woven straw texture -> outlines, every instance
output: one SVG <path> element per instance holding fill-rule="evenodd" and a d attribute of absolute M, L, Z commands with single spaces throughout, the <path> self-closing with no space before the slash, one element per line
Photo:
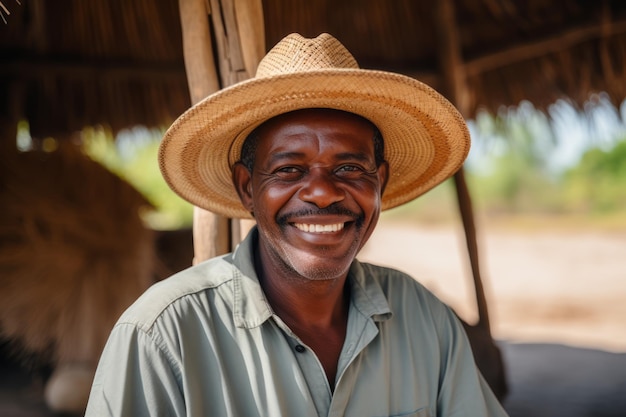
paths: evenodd
<path fill-rule="evenodd" d="M 208 97 L 184 113 L 167 131 L 160 148 L 159 161 L 163 176 L 173 190 L 192 204 L 228 217 L 249 219 L 250 215 L 242 206 L 232 183 L 231 166 L 239 160 L 241 147 L 248 134 L 261 123 L 279 114 L 303 108 L 331 108 L 355 113 L 372 121 L 382 133 L 385 143 L 385 156 L 390 166 L 390 178 L 382 200 L 383 210 L 398 206 L 415 198 L 442 182 L 460 168 L 469 151 L 470 141 L 466 124 L 456 109 L 441 95 L 426 85 L 412 78 L 388 72 L 360 69 L 351 54 L 334 38 L 326 33 L 310 40 L 293 33 L 283 39 L 262 60 L 254 78 L 224 89 Z"/>

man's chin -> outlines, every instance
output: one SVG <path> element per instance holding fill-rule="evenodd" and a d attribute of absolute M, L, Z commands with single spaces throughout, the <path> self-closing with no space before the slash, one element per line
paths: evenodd
<path fill-rule="evenodd" d="M 353 259 L 347 256 L 338 261 L 333 262 L 332 260 L 327 257 L 319 257 L 308 255 L 304 260 L 302 256 L 297 262 L 292 263 L 292 267 L 297 274 L 306 279 L 313 281 L 326 281 L 340 279 L 346 276 L 350 266 L 351 262 L 347 262 L 347 259 Z"/>

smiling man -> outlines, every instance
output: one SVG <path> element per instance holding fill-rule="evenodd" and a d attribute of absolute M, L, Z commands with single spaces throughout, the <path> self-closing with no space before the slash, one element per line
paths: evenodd
<path fill-rule="evenodd" d="M 195 205 L 231 217 L 254 217 L 257 225 L 233 253 L 201 263 L 155 285 L 125 312 L 112 331 L 96 374 L 86 414 L 92 416 L 506 416 L 476 368 L 467 337 L 453 313 L 415 280 L 399 271 L 358 262 L 355 258 L 376 227 L 380 211 L 408 202 L 451 176 L 461 165 L 469 150 L 469 137 L 463 118 L 442 96 L 416 80 L 396 74 L 360 69 L 348 51 L 329 34 L 309 40 L 293 33 L 281 41 L 260 63 L 256 77 L 211 95 L 181 116 L 166 133 L 159 156 L 164 178 L 177 193 Z"/>

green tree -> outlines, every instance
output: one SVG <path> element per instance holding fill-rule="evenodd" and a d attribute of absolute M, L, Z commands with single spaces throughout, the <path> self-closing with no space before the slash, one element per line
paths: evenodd
<path fill-rule="evenodd" d="M 604 150 L 597 148 L 588 150 L 582 157 L 579 164 L 575 167 L 565 172 L 563 179 L 564 198 L 573 209 L 580 212 L 586 212 L 594 214 L 607 213 L 626 210 L 626 138 L 620 141 L 610 150 Z"/>
<path fill-rule="evenodd" d="M 151 227 L 155 229 L 176 229 L 192 225 L 193 208 L 190 204 L 179 197 L 169 188 L 160 174 L 157 158 L 158 147 L 162 132 L 139 129 L 115 140 L 109 131 L 90 128 L 82 131 L 83 147 L 86 154 L 106 167 L 112 172 L 124 179 L 142 193 L 156 209 L 142 214 L 144 221 Z"/>
<path fill-rule="evenodd" d="M 480 160 L 487 162 L 480 166 L 469 164 L 471 190 L 475 194 L 478 207 L 490 213 L 516 213 L 559 209 L 554 197 L 555 180 L 549 168 L 549 155 L 555 144 L 555 139 L 548 117 L 534 108 L 530 103 L 522 103 L 519 107 L 503 109 L 495 116 L 485 112 L 478 114 L 474 124 L 477 144 L 489 156 Z"/>

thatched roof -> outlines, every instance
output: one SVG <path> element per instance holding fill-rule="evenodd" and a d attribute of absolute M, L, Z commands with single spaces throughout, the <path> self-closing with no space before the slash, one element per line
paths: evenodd
<path fill-rule="evenodd" d="M 422 79 L 438 89 L 443 89 L 442 55 L 446 53 L 441 39 L 455 30 L 459 35 L 460 69 L 466 78 L 465 84 L 469 93 L 469 117 L 481 106 L 493 111 L 502 105 L 516 105 L 522 100 L 529 100 L 541 108 L 567 96 L 580 105 L 594 92 L 607 91 L 616 104 L 626 98 L 626 1 L 531 0 L 527 1 L 491 0 L 452 0 L 454 13 L 448 21 L 436 8 L 446 1 L 389 1 L 363 0 L 343 1 L 271 0 L 266 2 L 267 40 L 271 45 L 291 30 L 313 35 L 323 30 L 337 35 L 364 67 L 389 69 Z"/>
<path fill-rule="evenodd" d="M 525 98 L 541 108 L 564 96 L 580 104 L 593 92 L 606 91 L 616 104 L 626 98 L 626 2 L 619 0 L 590 1 L 532 0 L 521 2 L 506 0 L 455 0 L 445 1 L 415 0 L 267 0 L 263 2 L 267 44 L 271 46 L 287 33 L 294 31 L 311 36 L 326 30 L 339 38 L 354 54 L 362 67 L 389 69 L 416 77 L 444 91 L 444 74 L 457 47 L 455 75 L 465 87 L 466 116 L 472 116 L 480 106 L 495 111 L 502 105 L 515 105 Z M 11 114 L 15 111 L 29 120 L 33 136 L 65 134 L 86 125 L 105 124 L 117 130 L 137 124 L 166 125 L 189 106 L 189 102 L 181 44 L 181 27 L 177 0 L 58 0 L 54 2 L 43 0 L 3 0 L 11 14 L 5 17 L 8 24 L 0 23 L 0 114 Z M 447 3 L 453 8 L 450 13 L 436 7 Z"/>
<path fill-rule="evenodd" d="M 151 126 L 165 124 L 189 105 L 189 100 L 181 49 L 181 34 L 177 2 L 173 0 L 155 2 L 148 0 L 83 1 L 65 0 L 50 2 L 43 0 L 22 0 L 21 6 L 10 4 L 11 0 L 5 0 L 5 6 L 10 7 L 11 14 L 6 25 L 0 25 L 0 90 L 9 92 L 13 89 L 17 90 L 18 103 L 1 103 L 0 111 L 5 112 L 8 107 L 16 106 L 19 114 L 29 120 L 32 134 L 36 136 L 63 135 L 87 125 L 107 124 L 115 130 L 139 124 Z"/>

